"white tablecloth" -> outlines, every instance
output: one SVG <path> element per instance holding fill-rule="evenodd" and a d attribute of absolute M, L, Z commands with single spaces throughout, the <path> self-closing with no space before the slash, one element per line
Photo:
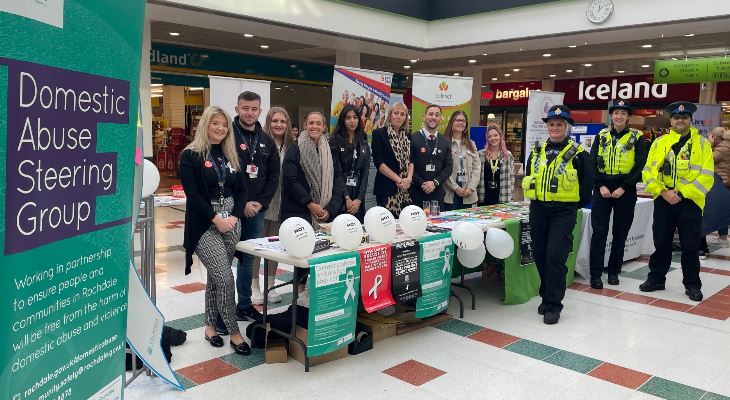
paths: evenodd
<path fill-rule="evenodd" d="M 624 247 L 624 261 L 631 260 L 643 255 L 651 254 L 654 250 L 653 236 L 652 232 L 653 212 L 653 200 L 645 198 L 638 198 L 635 210 L 633 222 Z M 583 216 L 581 230 L 581 241 L 577 256 L 575 269 L 578 274 L 587 279 L 590 278 L 589 266 L 590 242 L 592 234 L 591 217 L 591 209 L 583 209 Z M 609 222 L 609 231 L 607 242 L 604 263 L 605 267 L 607 264 L 612 244 L 612 216 Z"/>

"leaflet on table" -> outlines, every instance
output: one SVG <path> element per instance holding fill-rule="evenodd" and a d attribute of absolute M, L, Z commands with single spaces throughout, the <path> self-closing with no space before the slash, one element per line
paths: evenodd
<path fill-rule="evenodd" d="M 280 241 L 276 240 L 277 241 L 271 241 L 265 237 L 263 238 L 250 239 L 246 241 L 255 245 L 257 250 L 268 250 L 282 252 L 286 252 L 282 245 Z"/>
<path fill-rule="evenodd" d="M 358 289 L 360 278 L 360 258 L 357 252 L 350 252 L 320 257 L 309 261 L 310 268 L 309 307 L 310 307 L 307 344 L 307 353 L 309 357 L 325 354 L 339 349 L 349 344 L 354 338 L 358 305 Z"/>
<path fill-rule="evenodd" d="M 439 313 L 447 308 L 450 295 L 453 260 L 455 256 L 454 245 L 449 232 L 422 238 L 420 242 L 420 278 L 422 285 L 422 295 L 417 300 L 415 318 L 425 318 Z"/>
<path fill-rule="evenodd" d="M 391 290 L 391 246 L 388 244 L 381 245 L 360 250 L 361 272 L 361 292 L 362 300 L 365 310 L 370 313 L 395 304 Z"/>
<path fill-rule="evenodd" d="M 417 298 L 421 296 L 420 267 L 420 246 L 418 240 L 407 240 L 405 241 L 397 242 L 392 245 L 391 251 L 392 291 L 395 301 L 400 304 L 415 306 Z"/>

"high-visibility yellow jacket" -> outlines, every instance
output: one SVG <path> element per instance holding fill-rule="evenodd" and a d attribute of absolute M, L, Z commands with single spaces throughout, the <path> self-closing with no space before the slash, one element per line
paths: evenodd
<path fill-rule="evenodd" d="M 620 175 L 629 174 L 634 166 L 635 162 L 636 152 L 635 142 L 641 136 L 641 132 L 632 128 L 628 134 L 623 135 L 620 139 L 614 140 L 610 133 L 610 129 L 607 128 L 600 131 L 598 137 L 599 141 L 598 156 L 603 159 L 603 164 L 598 166 L 599 171 L 607 175 Z"/>
<path fill-rule="evenodd" d="M 559 154 L 548 164 L 546 153 L 547 141 L 539 148 L 533 148 L 530 164 L 532 168 L 524 178 L 522 184 L 526 197 L 532 200 L 564 202 L 578 202 L 580 198 L 580 183 L 578 177 L 578 171 L 573 167 L 572 158 L 583 151 L 583 148 L 570 139 Z"/>
<path fill-rule="evenodd" d="M 645 167 L 642 172 L 642 178 L 645 185 L 645 191 L 653 194 L 654 199 L 660 196 L 663 190 L 674 189 L 685 199 L 691 200 L 704 210 L 706 195 L 714 184 L 714 164 L 710 142 L 699 134 L 696 128 L 690 127 L 690 137 L 677 154 L 672 150 L 672 146 L 680 140 L 681 136 L 672 129 L 669 133 L 656 139 L 650 149 Z"/>

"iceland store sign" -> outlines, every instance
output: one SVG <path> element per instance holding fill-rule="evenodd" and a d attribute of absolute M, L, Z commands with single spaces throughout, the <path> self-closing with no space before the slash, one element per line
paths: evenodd
<path fill-rule="evenodd" d="M 638 103 L 655 103 L 666 104 L 680 100 L 696 102 L 699 98 L 699 84 L 658 84 L 653 82 L 653 75 L 636 75 L 632 76 L 561 80 L 555 81 L 555 90 L 559 92 L 565 92 L 565 104 L 588 103 L 598 103 L 605 105 L 607 101 L 614 99 L 623 99 Z"/>

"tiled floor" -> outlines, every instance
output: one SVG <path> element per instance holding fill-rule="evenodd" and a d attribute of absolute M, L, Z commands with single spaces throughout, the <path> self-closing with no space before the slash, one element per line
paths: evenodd
<path fill-rule="evenodd" d="M 172 367 L 187 391 L 172 390 L 159 379 L 141 376 L 124 391 L 126 400 L 237 398 L 398 399 L 600 399 L 730 399 L 730 248 L 712 245 L 712 255 L 701 261 L 704 299 L 700 304 L 690 301 L 683 292 L 681 268 L 676 258 L 667 278 L 667 290 L 649 293 L 640 292 L 638 286 L 648 273 L 646 257 L 624 264 L 620 285 L 594 291 L 581 278 L 567 291 L 560 322 L 553 326 L 544 325 L 537 312 L 538 298 L 517 306 L 502 305 L 503 290 L 474 276 L 466 282 L 477 295 L 477 310 L 467 310 L 463 320 L 456 318 L 428 328 L 376 342 L 374 350 L 317 366 L 305 374 L 302 365 L 292 359 L 283 364 L 265 364 L 263 351 L 255 349 L 250 357 L 237 356 L 228 345 L 214 349 L 203 339 L 205 270 L 194 264 L 191 275 L 184 275 L 182 242 L 184 213 L 177 208 L 157 208 L 157 302 L 169 325 L 188 332 L 188 342 L 173 349 Z M 276 273 L 279 281 L 291 278 L 291 267 L 282 265 Z M 452 301 L 450 314 L 458 314 L 456 303 Z M 280 307 L 292 298 L 283 292 L 284 302 Z"/>

